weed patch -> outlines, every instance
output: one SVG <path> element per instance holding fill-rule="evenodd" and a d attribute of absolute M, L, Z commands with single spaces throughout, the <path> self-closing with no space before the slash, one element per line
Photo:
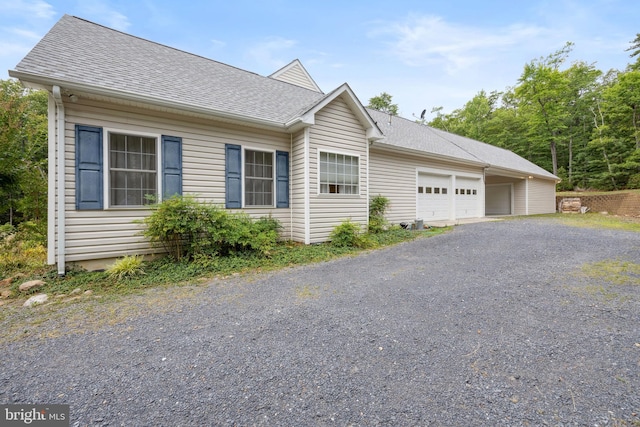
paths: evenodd
<path fill-rule="evenodd" d="M 597 299 L 602 302 L 609 303 L 621 303 L 637 299 L 639 297 L 638 292 L 638 287 L 640 287 L 640 264 L 628 261 L 618 260 L 603 260 L 597 262 L 585 264 L 580 269 L 574 276 L 582 281 L 586 281 L 586 284 L 579 286 L 572 286 L 571 289 L 577 294 Z"/>

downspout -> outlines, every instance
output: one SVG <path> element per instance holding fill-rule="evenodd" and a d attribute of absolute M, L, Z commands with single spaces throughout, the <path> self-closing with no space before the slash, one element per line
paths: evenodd
<path fill-rule="evenodd" d="M 371 156 L 370 155 L 370 148 L 374 141 L 367 140 L 366 147 L 366 193 L 367 199 L 365 216 L 366 218 L 366 230 L 370 229 L 369 228 L 369 215 L 371 198 L 370 191 L 370 172 L 369 168 Z"/>
<path fill-rule="evenodd" d="M 293 174 L 293 160 L 294 156 L 293 149 L 293 135 L 294 134 L 290 133 L 290 149 L 289 172 L 289 180 L 290 184 L 289 189 L 289 200 L 290 206 L 289 204 L 290 218 L 290 241 L 293 241 L 293 206 L 294 206 L 292 197 L 294 190 L 293 186 L 293 182 L 294 182 L 292 178 Z"/>
<path fill-rule="evenodd" d="M 49 93 L 48 100 L 48 176 L 47 219 L 47 262 L 50 266 L 56 263 L 56 246 L 55 235 L 56 205 L 55 201 L 56 189 L 56 167 L 56 105 L 53 96 Z"/>
<path fill-rule="evenodd" d="M 310 150 L 310 134 L 309 127 L 305 127 L 304 130 L 304 243 L 308 245 L 311 241 L 310 236 L 311 232 L 310 217 L 310 166 L 309 162 Z"/>
<path fill-rule="evenodd" d="M 58 231 L 57 254 L 58 258 L 57 263 L 59 276 L 65 275 L 65 177 L 65 112 L 61 94 L 61 90 L 59 86 L 53 86 L 52 91 L 53 96 L 56 106 L 57 120 L 56 139 L 58 151 L 57 156 L 58 168 L 57 175 L 57 192 L 58 202 L 57 206 L 58 212 Z"/>

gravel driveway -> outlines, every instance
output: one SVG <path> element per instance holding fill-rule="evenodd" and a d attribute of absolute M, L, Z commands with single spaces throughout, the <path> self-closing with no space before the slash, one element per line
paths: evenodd
<path fill-rule="evenodd" d="M 640 425 L 640 286 L 619 280 L 615 285 L 582 270 L 598 260 L 617 265 L 626 260 L 640 265 L 640 235 L 632 232 L 571 228 L 545 218 L 465 224 L 446 234 L 335 261 L 273 273 L 233 277 L 195 288 L 190 297 L 172 297 L 178 289 L 163 291 L 168 306 L 145 305 L 142 297 L 137 300 L 143 312 L 127 321 L 82 334 L 61 333 L 55 338 L 26 340 L 0 346 L 0 403 L 70 403 L 72 426 L 161 426 L 254 425 L 287 426 L 361 425 L 438 426 Z M 101 310 L 118 310 L 111 303 Z"/>

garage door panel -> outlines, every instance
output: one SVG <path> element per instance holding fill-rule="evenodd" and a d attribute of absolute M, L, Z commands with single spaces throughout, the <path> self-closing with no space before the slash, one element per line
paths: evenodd
<path fill-rule="evenodd" d="M 455 193 L 456 201 L 456 218 L 468 218 L 480 216 L 479 208 L 480 206 L 479 202 L 480 188 L 481 183 L 480 179 L 460 177 L 456 178 L 456 189 Z"/>
<path fill-rule="evenodd" d="M 418 217 L 426 220 L 442 220 L 450 218 L 450 178 L 446 176 L 427 174 L 420 173 L 418 177 L 418 192 L 417 196 L 418 206 Z"/>
<path fill-rule="evenodd" d="M 506 184 L 504 185 L 497 185 L 487 186 L 486 190 L 485 205 L 485 210 L 487 215 L 512 215 L 512 206 L 511 197 L 512 189 L 510 184 Z"/>

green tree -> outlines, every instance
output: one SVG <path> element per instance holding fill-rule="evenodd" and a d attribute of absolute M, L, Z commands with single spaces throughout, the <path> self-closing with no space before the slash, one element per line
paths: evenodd
<path fill-rule="evenodd" d="M 392 103 L 392 95 L 391 95 L 383 91 L 380 95 L 370 98 L 369 102 L 368 107 L 382 112 L 390 114 L 395 116 L 398 115 L 398 105 Z"/>
<path fill-rule="evenodd" d="M 23 221 L 40 221 L 46 219 L 47 174 L 47 92 L 29 90 L 22 87 L 19 82 L 12 80 L 0 80 L 0 199 L 6 201 L 0 205 L 0 223 L 15 223 Z"/>
<path fill-rule="evenodd" d="M 640 70 L 640 33 L 637 33 L 635 39 L 629 43 L 632 45 L 626 50 L 631 52 L 629 56 L 632 58 L 636 57 L 636 62 L 629 65 L 629 68 L 636 71 Z"/>
<path fill-rule="evenodd" d="M 528 113 L 530 128 L 529 136 L 535 144 L 542 147 L 547 146 L 550 151 L 552 172 L 557 175 L 558 171 L 558 146 L 567 127 L 568 112 L 567 108 L 569 88 L 569 81 L 566 75 L 560 71 L 560 66 L 564 63 L 572 49 L 573 43 L 567 43 L 563 48 L 544 58 L 532 61 L 524 66 L 524 70 L 519 80 L 519 84 L 516 88 L 516 95 L 520 101 L 520 107 Z"/>

